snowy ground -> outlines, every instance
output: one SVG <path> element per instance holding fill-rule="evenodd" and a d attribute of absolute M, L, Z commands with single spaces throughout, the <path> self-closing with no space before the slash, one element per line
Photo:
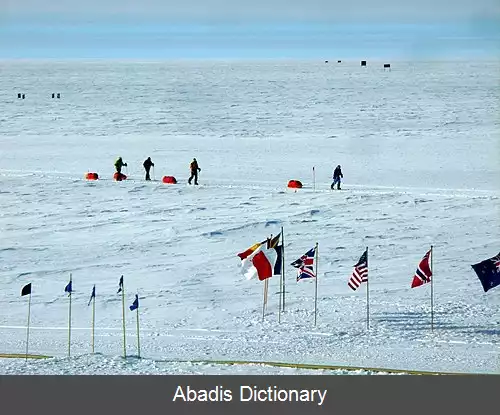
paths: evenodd
<path fill-rule="evenodd" d="M 24 353 L 28 297 L 20 297 L 21 286 L 32 281 L 30 352 L 57 357 L 47 361 L 0 360 L 0 373 L 310 373 L 306 371 L 264 366 L 231 366 L 161 362 L 173 360 L 241 360 L 341 365 L 361 367 L 483 373 L 500 372 L 500 288 L 484 293 L 470 265 L 500 252 L 499 75 L 496 62 L 395 63 L 390 73 L 376 64 L 361 69 L 358 62 L 329 65 L 312 62 L 181 62 L 165 63 L 61 62 L 0 62 L 0 208 L 0 353 Z M 284 226 L 287 265 L 319 242 L 319 272 L 318 325 L 313 326 L 314 292 L 313 281 L 295 282 L 294 268 L 287 266 L 286 309 L 278 325 L 278 278 L 271 280 L 269 306 L 262 323 L 262 283 L 243 279 L 237 254 Z M 123 273 L 128 307 L 139 293 L 141 325 L 141 359 L 122 360 L 121 298 L 116 293 Z M 430 245 L 434 246 L 435 331 L 430 330 L 429 286 L 410 289 L 413 272 Z M 371 329 L 366 331 L 366 286 L 353 293 L 346 285 L 352 269 L 367 245 L 369 249 Z M 67 359 L 68 298 L 63 291 L 71 271 L 74 281 L 71 359 Z M 96 287 L 96 356 L 89 356 L 91 308 L 87 306 L 93 283 Z M 127 161 L 130 180 L 118 183 L 111 180 L 114 160 L 119 155 Z M 202 169 L 199 187 L 187 186 L 187 165 L 196 156 Z M 135 313 L 127 311 L 127 352 L 136 355 Z M 345 181 L 342 191 L 329 191 L 331 170 L 339 163 L 343 166 Z M 141 163 L 148 155 L 155 161 L 155 182 L 144 182 Z M 296 192 L 285 189 L 288 179 L 300 179 L 306 187 Z M 176 176 L 180 184 L 168 187 L 157 180 L 166 174 Z M 88 170 L 98 172 L 103 180 L 87 183 L 82 177 Z M 51 92 L 62 93 L 61 100 L 50 99 Z M 17 100 L 17 92 L 26 92 L 26 100 Z M 312 166 L 317 176 L 313 188 Z"/>

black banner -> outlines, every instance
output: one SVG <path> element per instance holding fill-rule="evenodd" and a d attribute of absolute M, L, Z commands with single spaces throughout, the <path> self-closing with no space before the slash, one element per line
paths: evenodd
<path fill-rule="evenodd" d="M 143 376 L 0 376 L 0 406 L 2 414 L 48 414 L 52 415 L 135 414 L 239 414 L 263 415 L 280 413 L 307 415 L 319 413 L 330 414 L 427 414 L 476 414 L 497 412 L 500 387 L 500 376 L 492 375 L 422 376 L 238 376 Z"/>

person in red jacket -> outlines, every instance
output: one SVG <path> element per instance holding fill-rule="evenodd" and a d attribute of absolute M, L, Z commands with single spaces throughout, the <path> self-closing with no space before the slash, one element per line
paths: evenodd
<path fill-rule="evenodd" d="M 194 184 L 197 185 L 198 185 L 198 172 L 201 172 L 201 168 L 200 168 L 196 159 L 197 158 L 193 158 L 192 162 L 190 164 L 190 172 L 191 174 L 188 180 L 188 182 L 190 185 L 193 179 L 194 179 Z"/>

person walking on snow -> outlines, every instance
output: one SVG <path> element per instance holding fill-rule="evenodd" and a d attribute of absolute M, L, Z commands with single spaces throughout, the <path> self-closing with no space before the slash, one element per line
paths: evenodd
<path fill-rule="evenodd" d="M 123 166 L 127 166 L 127 163 L 124 163 L 121 156 L 115 161 L 114 165 L 117 173 L 121 174 L 121 170 Z"/>
<path fill-rule="evenodd" d="M 338 165 L 335 169 L 333 175 L 333 183 L 331 184 L 331 188 L 333 191 L 336 184 L 337 184 L 337 190 L 341 190 L 340 186 L 341 180 L 342 177 L 343 179 L 343 176 L 340 165 Z"/>
<path fill-rule="evenodd" d="M 153 165 L 154 168 L 154 163 L 152 162 L 150 157 L 149 157 L 144 161 L 143 166 L 145 168 L 146 174 L 145 180 L 148 181 L 150 181 L 151 180 L 150 175 L 150 170 Z"/>
<path fill-rule="evenodd" d="M 196 158 L 193 158 L 192 162 L 190 164 L 190 169 L 191 175 L 189 179 L 188 178 L 188 182 L 190 185 L 194 177 L 194 184 L 197 185 L 198 185 L 198 172 L 201 172 L 201 168 L 199 168 Z"/>

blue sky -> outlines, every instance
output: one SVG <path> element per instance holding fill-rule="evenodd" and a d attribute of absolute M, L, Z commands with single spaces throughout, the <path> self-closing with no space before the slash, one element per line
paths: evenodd
<path fill-rule="evenodd" d="M 400 0 L 255 0 L 251 1 L 225 0 L 88 0 L 84 1 L 64 0 L 0 0 L 0 58 L 280 58 L 284 57 L 297 58 L 417 58 L 492 56 L 500 56 L 500 2 L 496 0 L 421 0 L 417 2 Z"/>

